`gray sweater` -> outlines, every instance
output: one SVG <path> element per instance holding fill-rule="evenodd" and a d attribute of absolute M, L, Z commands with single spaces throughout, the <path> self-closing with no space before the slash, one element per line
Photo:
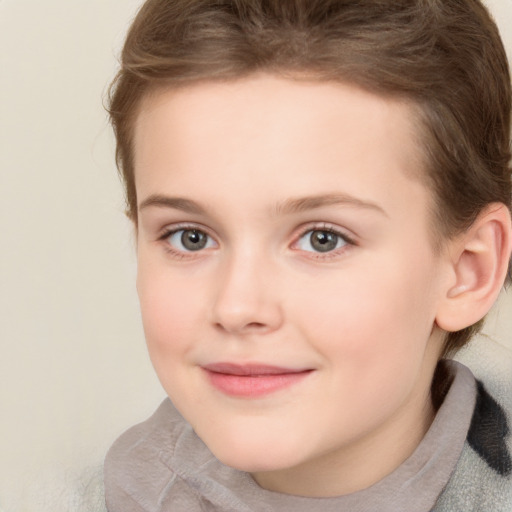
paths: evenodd
<path fill-rule="evenodd" d="M 108 512 L 193 512 L 197 511 L 228 512 L 292 511 L 297 512 L 330 511 L 369 512 L 512 512 L 512 442 L 509 430 L 511 421 L 504 409 L 466 367 L 456 362 L 447 362 L 453 381 L 428 432 L 411 457 L 392 473 L 368 489 L 348 495 L 334 498 L 309 498 L 279 494 L 261 489 L 248 474 L 226 466 L 217 460 L 167 399 L 147 421 L 131 428 L 114 443 L 105 460 L 105 487 Z"/>

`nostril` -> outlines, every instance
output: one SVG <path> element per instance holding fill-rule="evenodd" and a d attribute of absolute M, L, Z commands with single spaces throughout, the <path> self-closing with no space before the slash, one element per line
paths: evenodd
<path fill-rule="evenodd" d="M 235 332 L 259 331 L 263 330 L 267 328 L 266 324 L 258 322 L 250 322 L 243 325 L 242 326 L 238 325 L 237 326 L 233 325 L 227 325 L 220 322 L 216 322 L 216 327 L 221 330 L 231 332 Z"/>
<path fill-rule="evenodd" d="M 256 322 L 251 322 L 246 325 L 246 328 L 251 329 L 260 329 L 265 327 L 265 324 Z"/>

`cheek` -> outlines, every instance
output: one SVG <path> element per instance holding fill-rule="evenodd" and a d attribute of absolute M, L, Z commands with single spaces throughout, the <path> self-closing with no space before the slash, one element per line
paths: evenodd
<path fill-rule="evenodd" d="M 159 360 L 172 359 L 174 354 L 185 352 L 191 339 L 200 311 L 199 306 L 203 303 L 198 296 L 197 289 L 193 286 L 188 286 L 175 276 L 139 262 L 137 281 L 137 288 L 146 340 L 151 359 L 157 370 Z"/>
<path fill-rule="evenodd" d="M 306 328 L 308 338 L 314 341 L 327 360 L 343 367 L 344 374 L 350 379 L 360 379 L 365 372 L 371 381 L 377 375 L 385 379 L 395 372 L 402 372 L 408 367 L 413 374 L 421 364 L 435 318 L 435 300 L 430 288 L 433 276 L 428 272 L 418 273 L 416 265 L 405 258 L 399 261 L 396 256 L 387 260 L 381 258 L 379 266 L 364 265 L 339 279 L 315 288 L 308 301 L 298 311 L 297 318 L 309 318 Z M 322 300 L 312 300 L 321 296 Z"/>

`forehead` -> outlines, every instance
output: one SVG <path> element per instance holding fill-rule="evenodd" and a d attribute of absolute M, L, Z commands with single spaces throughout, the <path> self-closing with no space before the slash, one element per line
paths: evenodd
<path fill-rule="evenodd" d="M 262 75 L 228 82 L 204 82 L 176 89 L 164 89 L 155 91 L 143 100 L 135 126 L 134 149 L 135 177 L 139 203 L 146 195 L 176 190 L 185 195 L 192 190 L 210 200 L 227 192 L 226 184 L 229 180 L 231 193 L 248 197 L 261 185 L 267 184 L 269 200 L 288 199 L 276 196 L 283 192 L 291 196 L 302 196 L 310 190 L 329 194 L 333 189 L 369 200 L 377 192 L 380 200 L 402 201 L 404 193 L 409 196 L 426 193 L 418 178 L 422 166 L 414 110 L 408 103 L 374 95 L 347 84 L 287 79 Z M 398 184 L 401 188 L 402 198 L 396 195 Z"/>
<path fill-rule="evenodd" d="M 140 149 L 141 141 L 150 123 L 153 131 L 157 130 L 164 136 L 174 129 L 185 136 L 191 133 L 196 140 L 204 134 L 208 140 L 216 141 L 211 136 L 214 129 L 236 127 L 241 130 L 237 141 L 246 140 L 248 135 L 276 135 L 283 142 L 288 134 L 296 136 L 300 130 L 306 139 L 320 125 L 345 120 L 348 131 L 340 132 L 343 124 L 339 123 L 332 135 L 363 135 L 369 140 L 382 135 L 380 128 L 384 125 L 408 141 L 407 147 L 414 149 L 418 124 L 415 105 L 405 99 L 385 97 L 367 92 L 355 86 L 338 82 L 284 78 L 266 74 L 261 74 L 230 81 L 201 81 L 178 87 L 161 87 L 152 89 L 143 97 L 136 118 L 134 134 L 136 149 Z M 350 129 L 349 122 L 354 128 L 361 127 L 365 133 Z M 300 125 L 293 124 L 300 120 Z"/>

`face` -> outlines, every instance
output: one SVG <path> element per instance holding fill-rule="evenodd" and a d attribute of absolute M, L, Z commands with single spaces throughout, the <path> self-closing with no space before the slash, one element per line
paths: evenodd
<path fill-rule="evenodd" d="M 350 461 L 352 471 L 361 461 L 365 450 L 392 461 L 404 446 L 409 455 L 430 422 L 429 388 L 442 340 L 434 325 L 443 283 L 443 263 L 433 250 L 429 233 L 430 192 L 415 177 L 420 161 L 411 113 L 405 104 L 381 98 L 346 85 L 286 80 L 269 76 L 256 76 L 227 83 L 206 83 L 156 93 L 144 100 L 135 129 L 135 170 L 138 199 L 138 290 L 150 357 L 166 392 L 197 433 L 222 462 L 253 474 L 264 487 L 299 494 L 319 494 L 318 489 L 293 489 L 299 475 L 326 474 Z"/>

